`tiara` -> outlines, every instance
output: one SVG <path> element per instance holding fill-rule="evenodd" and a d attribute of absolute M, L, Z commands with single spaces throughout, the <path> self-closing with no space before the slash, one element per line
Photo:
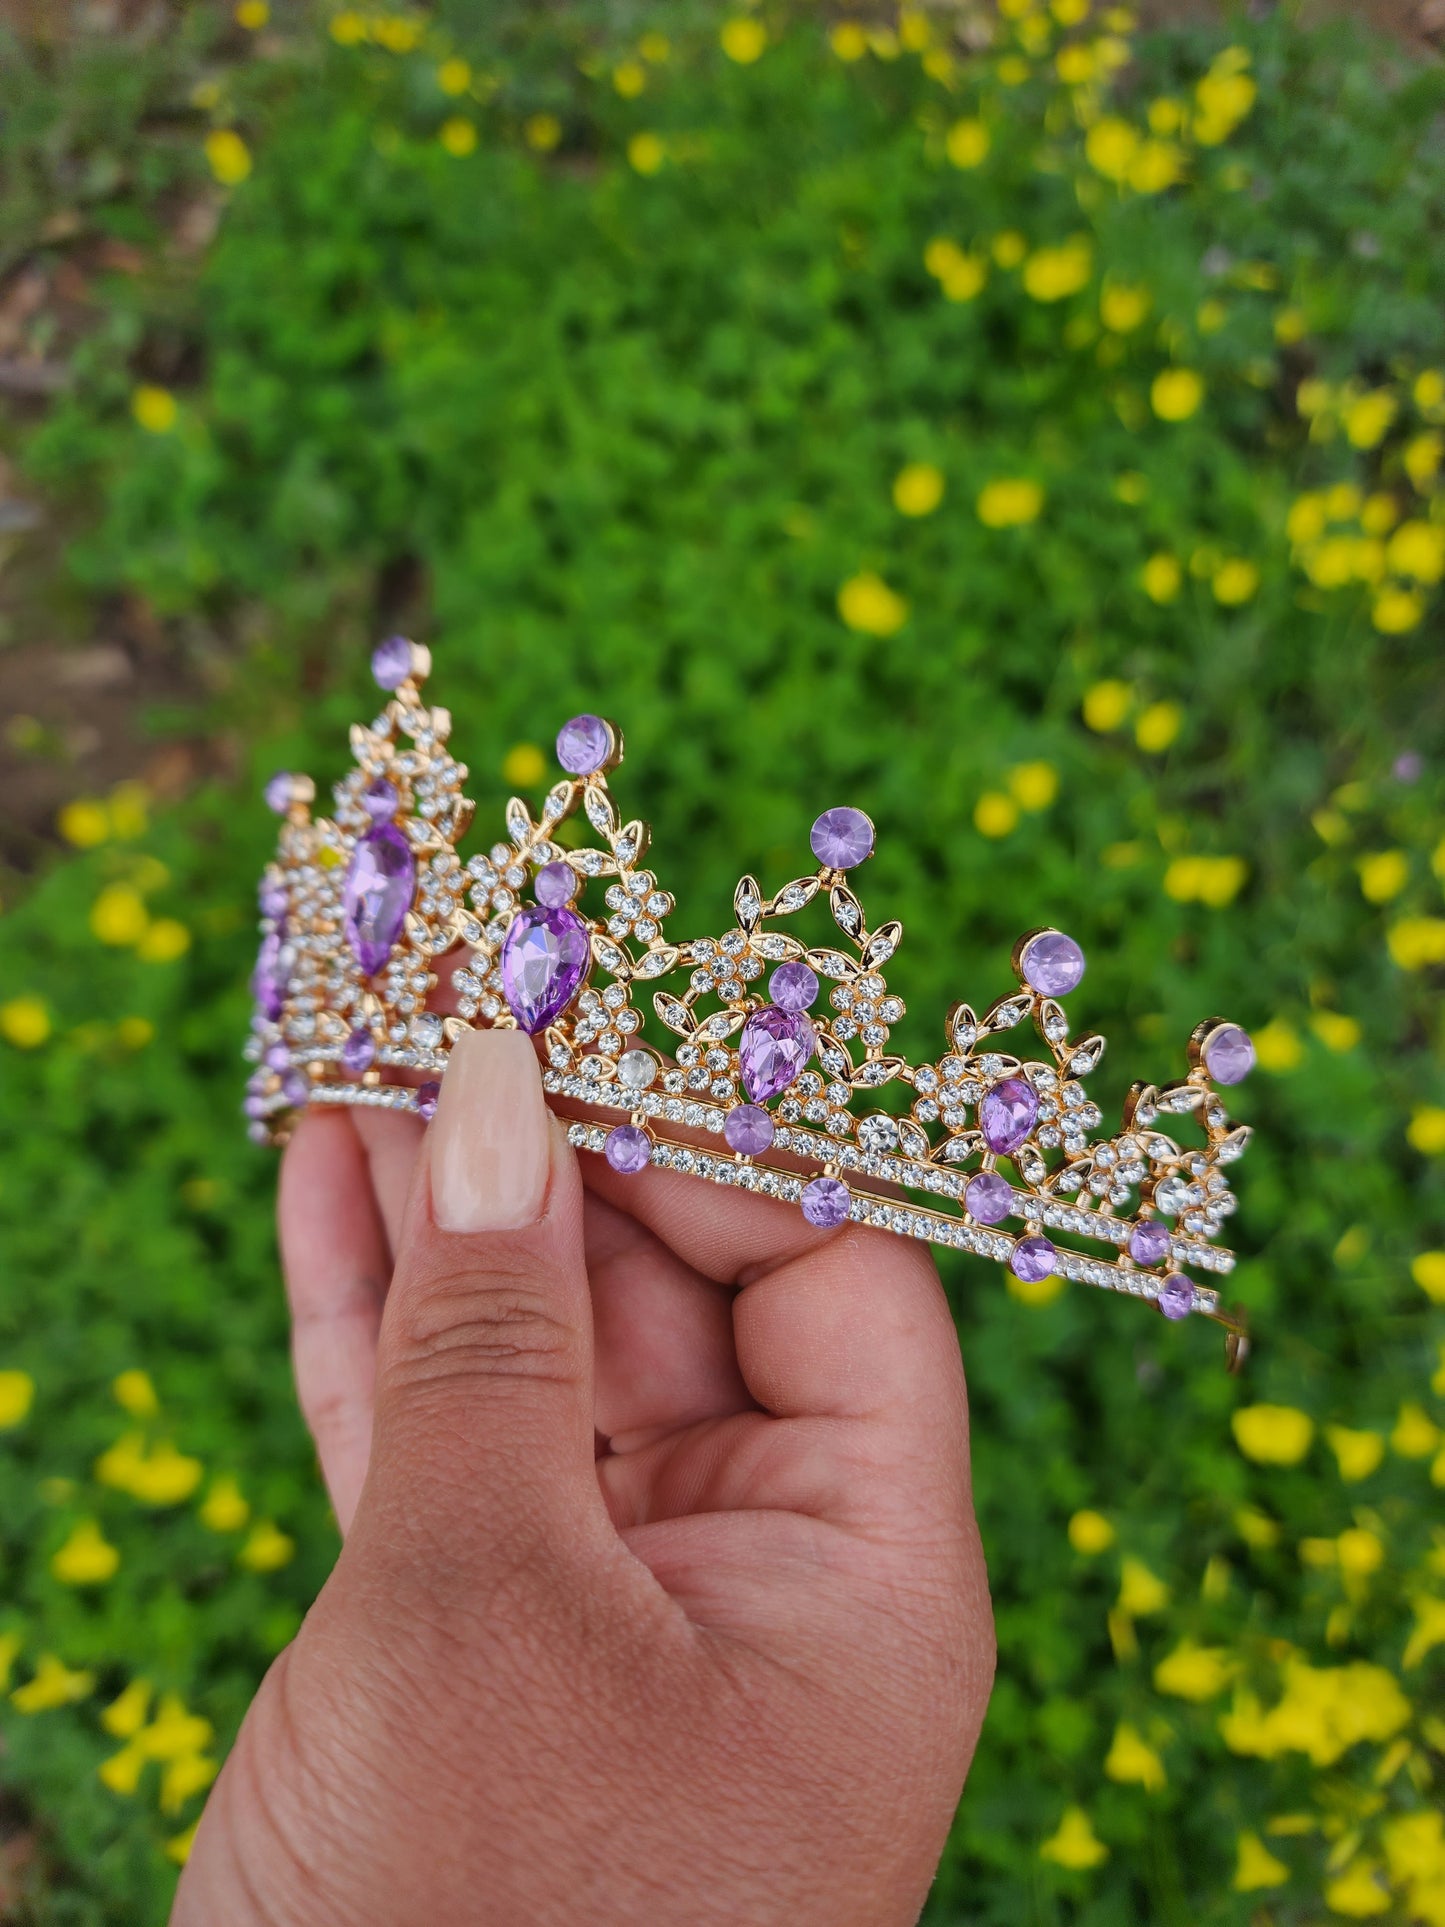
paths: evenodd
<path fill-rule="evenodd" d="M 311 779 L 278 772 L 264 796 L 281 820 L 278 853 L 263 875 L 245 1113 L 257 1141 L 282 1144 L 303 1105 L 375 1105 L 431 1117 L 452 1042 L 472 1027 L 516 1027 L 542 1040 L 544 1089 L 567 1113 L 570 1143 L 628 1174 L 652 1165 L 792 1202 L 815 1227 L 857 1222 L 1004 1263 L 1024 1285 L 1059 1276 L 1150 1301 L 1168 1320 L 1199 1313 L 1223 1326 L 1231 1369 L 1247 1352 L 1245 1317 L 1190 1274 L 1228 1275 L 1235 1257 L 1216 1240 L 1236 1204 L 1224 1169 L 1246 1149 L 1250 1127 L 1232 1123 L 1219 1093 L 1252 1069 L 1255 1050 L 1238 1024 L 1210 1018 L 1189 1036 L 1187 1076 L 1167 1085 L 1133 1084 L 1116 1135 L 1096 1137 L 1102 1115 L 1084 1089 L 1106 1046 L 1102 1035 L 1072 1036 L 1062 1001 L 1085 975 L 1082 948 L 1057 928 L 1030 930 L 1011 954 L 1017 984 L 979 1014 L 965 1001 L 948 1011 L 943 1055 L 916 1065 L 889 1047 L 905 1006 L 886 979 L 904 932 L 896 920 L 870 927 L 852 878 L 874 849 L 874 825 L 859 808 L 828 808 L 811 827 L 815 868 L 768 895 L 750 874 L 736 885 L 729 929 L 679 942 L 665 931 L 675 902 L 648 865 L 649 826 L 620 814 L 607 780 L 624 755 L 620 730 L 593 714 L 567 721 L 555 744 L 562 772 L 535 816 L 519 797 L 506 805 L 506 838 L 465 859 L 458 851 L 475 808 L 462 789 L 469 773 L 449 752 L 450 713 L 423 700 L 431 652 L 397 636 L 374 651 L 371 671 L 388 700 L 374 722 L 351 728 L 354 768 L 335 786 L 333 814 L 315 814 Z M 827 907 L 836 935 L 812 944 L 783 926 L 816 902 Z M 643 1041 L 644 1001 L 675 1040 L 666 1056 Z M 430 1008 L 441 958 L 451 956 L 451 1015 Z M 1003 1040 L 1030 1018 L 1044 1050 L 1015 1056 Z M 1191 1121 L 1204 1144 L 1184 1145 L 1171 1133 Z"/>

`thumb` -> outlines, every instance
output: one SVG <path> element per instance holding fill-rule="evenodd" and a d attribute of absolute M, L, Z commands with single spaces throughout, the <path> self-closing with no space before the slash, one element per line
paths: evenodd
<path fill-rule="evenodd" d="M 591 1310 L 583 1250 L 581 1185 L 575 1155 L 545 1104 L 537 1058 L 527 1035 L 505 1030 L 468 1032 L 453 1048 L 409 1203 L 379 1337 L 373 1454 L 357 1525 L 378 1524 L 395 1545 L 419 1537 L 472 1567 L 504 1541 L 509 1561 L 524 1553 L 529 1540 L 572 1541 L 587 1518 L 606 1524 L 594 1464 Z"/>

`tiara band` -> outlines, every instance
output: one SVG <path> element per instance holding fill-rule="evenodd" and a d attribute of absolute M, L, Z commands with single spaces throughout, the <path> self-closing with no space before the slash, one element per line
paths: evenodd
<path fill-rule="evenodd" d="M 874 851 L 874 825 L 855 807 L 825 810 L 810 832 L 816 868 L 769 895 L 747 874 L 733 893 L 733 925 L 720 936 L 674 941 L 664 931 L 675 902 L 647 866 L 649 826 L 620 816 L 607 780 L 624 755 L 621 731 L 597 715 L 573 717 L 556 738 L 562 771 L 535 818 L 519 797 L 506 805 L 507 839 L 464 861 L 458 849 L 473 816 L 464 767 L 449 753 L 450 713 L 423 701 L 430 651 L 398 636 L 373 652 L 372 673 L 389 700 L 374 722 L 350 730 L 355 767 L 335 786 L 333 815 L 314 815 L 311 779 L 278 772 L 264 792 L 281 821 L 278 853 L 264 873 L 245 1112 L 257 1141 L 282 1144 L 303 1105 L 370 1105 L 433 1115 L 451 1044 L 470 1028 L 516 1027 L 541 1039 L 546 1093 L 623 1120 L 568 1119 L 568 1140 L 626 1174 L 653 1165 L 795 1203 L 815 1227 L 859 1223 L 1003 1262 L 1025 1284 L 1059 1276 L 1148 1300 L 1170 1321 L 1199 1313 L 1223 1326 L 1232 1370 L 1248 1351 L 1245 1318 L 1190 1272 L 1227 1276 L 1235 1257 L 1216 1240 L 1236 1204 L 1223 1168 L 1244 1152 L 1251 1130 L 1231 1122 L 1219 1093 L 1254 1067 L 1253 1045 L 1238 1024 L 1210 1018 L 1189 1036 L 1187 1076 L 1171 1085 L 1133 1084 L 1115 1136 L 1094 1138 L 1102 1118 L 1083 1088 L 1106 1048 L 1100 1034 L 1072 1038 L 1062 1002 L 1085 975 L 1080 945 L 1053 927 L 1026 932 L 1011 955 L 1017 984 L 980 1015 L 961 1001 L 947 1013 L 945 1054 L 917 1065 L 888 1047 L 905 1007 L 884 976 L 904 936 L 896 920 L 871 928 L 850 878 Z M 778 927 L 821 898 L 837 937 L 814 945 Z M 1048 1061 L 1011 1055 L 996 1040 L 1032 1018 Z M 454 1015 L 428 1008 L 440 959 L 453 953 Z M 668 1057 L 642 1041 L 642 998 L 676 1040 Z M 888 1085 L 911 1090 L 908 1112 L 877 1106 Z M 581 810 L 597 841 L 583 845 L 561 828 Z M 1170 1132 L 1192 1118 L 1204 1143 L 1184 1146 Z M 601 890 L 604 910 L 590 915 L 581 898 Z"/>

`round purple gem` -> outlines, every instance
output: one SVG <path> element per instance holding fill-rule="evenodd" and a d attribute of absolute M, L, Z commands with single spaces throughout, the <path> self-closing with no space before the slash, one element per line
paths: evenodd
<path fill-rule="evenodd" d="M 303 1107 L 308 1101 L 311 1089 L 310 1081 L 301 1071 L 291 1070 L 283 1077 L 281 1085 L 282 1093 L 287 1103 L 296 1108 Z"/>
<path fill-rule="evenodd" d="M 359 1076 L 370 1068 L 375 1058 L 376 1048 L 374 1037 L 368 1029 L 358 1027 L 350 1032 L 342 1046 L 341 1059 L 344 1068 L 350 1075 Z"/>
<path fill-rule="evenodd" d="M 1203 1053 L 1205 1066 L 1210 1076 L 1221 1085 L 1234 1085 L 1242 1082 L 1254 1067 L 1256 1060 L 1255 1049 L 1247 1033 L 1238 1025 L 1226 1024 L 1215 1028 L 1206 1041 Z"/>
<path fill-rule="evenodd" d="M 289 902 L 287 891 L 281 884 L 270 881 L 263 881 L 258 894 L 259 907 L 262 914 L 273 919 L 283 917 L 287 910 Z"/>
<path fill-rule="evenodd" d="M 845 870 L 857 867 L 871 855 L 875 841 L 874 826 L 867 815 L 856 808 L 841 806 L 827 810 L 815 820 L 810 835 L 811 848 L 821 864 L 831 869 Z"/>
<path fill-rule="evenodd" d="M 430 1122 L 435 1114 L 440 1094 L 440 1083 L 435 1080 L 427 1080 L 419 1085 L 416 1090 L 416 1110 L 425 1122 Z"/>
<path fill-rule="evenodd" d="M 277 771 L 267 781 L 263 790 L 263 798 L 268 808 L 278 815 L 285 815 L 292 803 L 294 791 L 294 780 L 291 772 Z"/>
<path fill-rule="evenodd" d="M 1050 1276 L 1056 1270 L 1057 1250 L 1047 1237 L 1035 1235 L 1023 1238 L 1016 1243 L 1008 1261 L 1010 1270 L 1023 1282 L 1036 1283 Z"/>
<path fill-rule="evenodd" d="M 995 1172 L 982 1172 L 973 1177 L 967 1186 L 964 1197 L 965 1208 L 976 1221 L 991 1225 L 999 1223 L 1010 1214 L 1014 1207 L 1014 1197 L 1012 1188 L 1007 1181 Z"/>
<path fill-rule="evenodd" d="M 570 774 L 580 776 L 592 774 L 604 766 L 612 752 L 612 734 L 605 720 L 593 714 L 582 714 L 570 719 L 559 732 L 556 741 L 556 754 L 561 767 Z"/>
<path fill-rule="evenodd" d="M 376 647 L 371 658 L 371 668 L 374 679 L 380 688 L 387 691 L 394 691 L 412 674 L 414 663 L 413 645 L 408 638 L 397 635 L 386 639 Z"/>
<path fill-rule="evenodd" d="M 724 1138 L 734 1152 L 750 1156 L 758 1155 L 766 1151 L 773 1142 L 775 1129 L 773 1118 L 765 1109 L 755 1103 L 735 1106 L 727 1115 L 724 1122 Z"/>
<path fill-rule="evenodd" d="M 813 1023 L 804 1013 L 767 1006 L 750 1014 L 739 1038 L 739 1059 L 743 1087 L 750 1102 L 761 1103 L 779 1094 L 793 1082 L 809 1061 L 817 1044 Z"/>
<path fill-rule="evenodd" d="M 377 777 L 364 790 L 360 799 L 362 807 L 373 822 L 383 822 L 394 816 L 399 806 L 399 794 L 394 784 L 386 777 Z"/>
<path fill-rule="evenodd" d="M 773 972 L 769 980 L 769 993 L 775 1006 L 790 1011 L 802 1011 L 808 1009 L 817 999 L 820 989 L 819 979 L 810 966 L 798 959 L 780 964 Z"/>
<path fill-rule="evenodd" d="M 1180 1274 L 1173 1274 L 1165 1279 L 1161 1287 L 1157 1302 L 1160 1310 L 1165 1317 L 1171 1320 L 1179 1320 L 1189 1315 L 1193 1308 L 1193 1285 L 1188 1278 Z"/>
<path fill-rule="evenodd" d="M 509 925 L 501 948 L 502 991 L 520 1028 L 532 1035 L 552 1022 L 573 1001 L 591 961 L 590 936 L 585 922 L 567 906 L 521 909 Z"/>
<path fill-rule="evenodd" d="M 802 1191 L 800 1203 L 805 1220 L 818 1228 L 833 1229 L 844 1223 L 849 1215 L 851 1200 L 847 1186 L 839 1179 L 823 1175 L 811 1181 Z"/>
<path fill-rule="evenodd" d="M 267 1114 L 269 1107 L 264 1099 L 258 1094 L 252 1094 L 246 1095 L 242 1106 L 243 1114 L 248 1118 L 254 1120 L 262 1118 Z"/>
<path fill-rule="evenodd" d="M 1167 1226 L 1157 1219 L 1144 1219 L 1137 1224 L 1131 1234 L 1128 1246 L 1129 1254 L 1138 1265 L 1153 1267 L 1168 1255 L 1173 1237 Z"/>
<path fill-rule="evenodd" d="M 608 1132 L 604 1145 L 604 1153 L 611 1168 L 623 1175 L 638 1173 L 650 1163 L 652 1155 L 652 1143 L 646 1131 L 632 1124 L 624 1124 Z"/>
<path fill-rule="evenodd" d="M 292 1057 L 289 1049 L 285 1044 L 277 1042 L 269 1046 L 264 1053 L 263 1062 L 268 1069 L 278 1072 L 284 1072 L 292 1067 Z"/>
<path fill-rule="evenodd" d="M 291 954 L 285 940 L 285 925 L 283 920 L 262 938 L 251 979 L 252 994 L 262 1015 L 273 1023 L 281 1016 L 287 992 Z"/>
<path fill-rule="evenodd" d="M 1085 974 L 1085 959 L 1081 948 L 1073 939 L 1057 931 L 1043 931 L 1027 945 L 1021 957 L 1022 975 L 1029 986 L 1046 997 L 1061 997 L 1076 988 Z"/>
<path fill-rule="evenodd" d="M 1038 1117 L 1038 1098 L 1030 1085 L 1021 1078 L 1007 1078 L 987 1092 L 979 1106 L 979 1122 L 987 1147 L 996 1154 L 1011 1154 L 1023 1144 L 1033 1129 Z"/>
<path fill-rule="evenodd" d="M 569 864 L 562 861 L 552 861 L 539 869 L 534 880 L 534 889 L 537 902 L 549 908 L 557 908 L 566 905 L 576 893 L 579 879 Z"/>

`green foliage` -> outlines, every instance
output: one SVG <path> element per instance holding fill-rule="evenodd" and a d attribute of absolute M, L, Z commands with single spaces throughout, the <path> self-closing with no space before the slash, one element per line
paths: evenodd
<path fill-rule="evenodd" d="M 1428 373 L 1445 359 L 1438 74 L 1384 71 L 1360 43 L 1271 23 L 1248 40 L 1260 101 L 1219 143 L 1180 133 L 1181 185 L 1135 193 L 1090 165 L 1085 131 L 1174 99 L 1204 124 L 1195 89 L 1221 44 L 1176 33 L 1138 44 L 1113 89 L 1059 83 L 1047 57 L 1011 86 L 994 55 L 839 59 L 814 18 L 777 19 L 756 63 L 727 59 L 707 10 L 650 64 L 565 10 L 539 25 L 455 23 L 473 74 L 460 96 L 440 90 L 441 27 L 398 49 L 289 18 L 271 50 L 231 75 L 211 111 L 255 153 L 194 287 L 127 285 L 26 455 L 38 481 L 100 504 L 67 558 L 78 582 L 253 639 L 226 707 L 255 743 L 252 765 L 342 773 L 346 723 L 366 715 L 365 648 L 400 607 L 430 640 L 486 831 L 507 792 L 502 760 L 584 706 L 616 716 L 629 737 L 620 795 L 650 818 L 681 928 L 718 928 L 739 869 L 791 876 L 818 807 L 858 799 L 881 827 L 868 901 L 907 923 L 905 1048 L 932 1052 L 948 1000 L 1000 991 L 1013 935 L 1045 920 L 1076 932 L 1092 960 L 1078 1014 L 1110 1031 L 1104 1095 L 1179 1071 L 1184 1037 L 1209 1006 L 1266 1031 L 1265 1067 L 1239 1105 L 1260 1133 L 1240 1176 L 1238 1289 L 1261 1333 L 1243 1390 L 1219 1370 L 1217 1336 L 1075 1288 L 1046 1308 L 1016 1302 L 990 1266 L 947 1263 L 971 1379 L 977 1488 L 1000 1619 L 1001 1681 L 930 1921 L 1247 1922 L 1261 1895 L 1233 1890 L 1238 1834 L 1302 1811 L 1316 1831 L 1269 1842 L 1289 1870 L 1268 1917 L 1303 1921 L 1336 1877 L 1371 1879 L 1380 1827 L 1424 1804 L 1441 1769 L 1440 1652 L 1401 1672 L 1415 1598 L 1445 1589 L 1429 1518 L 1431 1445 L 1345 1488 L 1321 1438 L 1300 1466 L 1251 1465 L 1230 1435 L 1233 1408 L 1266 1400 L 1385 1435 L 1405 1403 L 1427 1406 L 1441 1327 L 1408 1267 L 1440 1234 L 1440 1169 L 1410 1111 L 1445 1100 L 1437 1009 L 1419 964 L 1439 915 L 1441 692 L 1432 583 L 1402 574 L 1381 517 L 1441 525 L 1421 448 L 1441 410 Z M 43 1000 L 54 1034 L 30 1051 L 3 1045 L 0 1364 L 33 1375 L 37 1402 L 0 1449 L 4 1621 L 21 1639 L 16 1681 L 48 1650 L 98 1679 L 72 1708 L 4 1715 L 6 1779 L 38 1817 L 53 1866 L 36 1921 L 159 1921 L 172 1872 L 161 1850 L 199 1808 L 108 1789 L 97 1708 L 140 1674 L 231 1735 L 258 1674 L 316 1590 L 335 1543 L 291 1398 L 269 1218 L 270 1160 L 244 1143 L 236 1116 L 251 894 L 269 833 L 261 808 L 218 794 L 59 868 L 0 922 L 3 996 Z M 1227 1697 L 1194 1704 L 1153 1687 L 1152 1668 L 1184 1636 L 1218 1648 L 1270 1707 L 1286 1642 L 1319 1667 L 1361 1658 L 1399 1675 L 1416 1704 L 1378 1812 L 1369 1789 L 1387 1734 L 1323 1765 L 1287 1748 L 1254 1758 L 1220 1732 Z M 149 1509 L 91 1471 L 124 1431 L 109 1382 L 137 1366 L 153 1375 L 163 1411 L 140 1428 L 204 1462 L 300 1548 L 275 1571 L 237 1563 L 251 1526 L 211 1530 L 187 1500 Z M 194 934 L 180 960 L 96 942 L 91 907 L 116 882 Z M 179 415 L 148 433 L 130 407 L 163 306 Z M 66 1587 L 49 1560 L 83 1517 L 121 1550 L 113 1579 Z M 1121 1720 L 1159 1751 L 1168 1783 L 1154 1792 L 1104 1774 Z M 1039 1854 L 1075 1804 L 1112 1851 L 1090 1871 Z M 988 483 L 1041 484 L 1037 520 L 991 528 L 975 507 Z M 941 236 L 988 271 L 972 299 L 950 300 L 924 255 Z M 1316 1548 L 1354 1526 L 1381 1541 L 1388 1566 L 1363 1580 Z M 942 504 L 917 518 L 893 506 L 897 472 L 922 462 L 944 476 Z M 1121 1557 L 1140 1561 L 1172 1589 L 1162 1613 L 1117 1606 Z M 874 607 L 871 633 L 839 618 L 841 586 L 874 574 L 906 605 Z M 1150 393 L 1171 365 L 1203 376 L 1198 412 L 1161 420 Z M 1041 301 L 1038 256 L 1083 237 L 1082 285 Z M 1358 858 L 1402 850 L 1405 885 L 1381 907 L 1360 894 Z M 1071 1549 L 1066 1522 L 1086 1506 L 1113 1522 L 1118 1544 L 1090 1558 Z M 1127 332 L 1102 325 L 1102 291 L 1146 288 L 1149 318 Z M 948 127 L 978 115 L 992 138 L 981 166 L 949 165 Z M 1178 595 L 1151 600 L 1140 573 L 1153 556 L 1178 560 Z M 1395 413 L 1373 440 L 1354 408 L 1378 392 Z M 1038 804 L 1020 765 L 1057 771 L 1058 800 Z M 456 155 L 439 136 L 457 119 L 476 126 L 476 151 Z M 1304 490 L 1335 531 L 1286 522 Z M 1113 724 L 1091 698 L 1101 681 L 1125 684 Z M 646 83 L 629 98 L 611 76 L 631 60 Z M 1352 544 L 1337 586 L 1319 549 Z M 1033 268 L 999 266 L 1015 231 Z"/>

